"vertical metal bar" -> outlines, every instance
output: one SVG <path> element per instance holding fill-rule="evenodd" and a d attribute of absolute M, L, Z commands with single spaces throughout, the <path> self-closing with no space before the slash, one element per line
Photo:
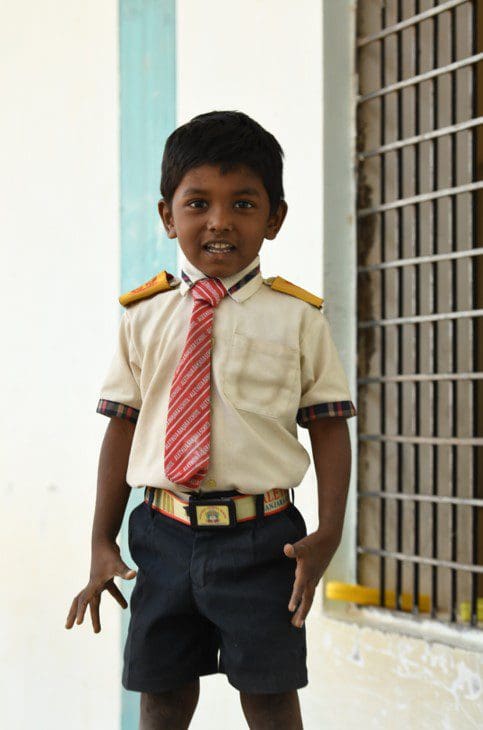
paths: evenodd
<path fill-rule="evenodd" d="M 413 613 L 419 613 L 420 573 L 419 564 L 414 563 L 413 570 Z M 417 500 L 414 505 L 414 555 L 420 555 L 420 504 Z M 421 206 L 415 206 L 415 229 L 414 256 L 419 257 L 421 253 Z M 414 385 L 415 399 L 415 435 L 421 435 L 421 409 L 420 384 L 418 380 Z M 420 71 L 420 25 L 416 24 L 414 31 L 414 42 L 413 46 L 414 60 L 414 74 L 418 75 Z M 414 470 L 415 474 L 414 489 L 416 494 L 420 494 L 420 445 L 414 444 Z M 420 84 L 417 84 L 414 91 L 415 95 L 414 106 L 414 135 L 420 134 L 419 116 L 420 112 Z M 415 194 L 420 194 L 420 145 L 414 145 Z M 415 373 L 421 373 L 420 340 L 420 326 L 415 324 Z M 415 279 L 415 313 L 419 314 L 421 310 L 420 291 L 420 266 L 416 266 L 414 271 Z M 420 11 L 420 0 L 415 0 L 414 11 L 417 15 Z"/>
<path fill-rule="evenodd" d="M 451 393 L 451 435 L 456 437 L 458 430 L 458 397 L 457 381 L 453 379 L 450 383 Z M 450 510 L 450 519 L 451 561 L 457 561 L 458 544 L 457 539 L 457 506 L 452 504 Z M 451 364 L 452 372 L 458 372 L 458 324 L 456 320 L 451 320 L 449 325 L 451 334 Z M 450 622 L 456 622 L 457 584 L 457 570 L 450 569 Z M 450 201 L 451 231 L 451 251 L 456 250 L 458 237 L 457 224 L 457 205 L 456 196 L 451 196 Z M 457 497 L 458 463 L 458 449 L 456 445 L 451 445 L 451 496 Z M 456 262 L 453 258 L 450 263 L 451 277 L 451 294 L 450 311 L 456 311 L 458 307 L 457 274 Z M 456 135 L 451 133 L 450 138 L 451 186 L 456 186 L 457 182 Z M 450 73 L 451 84 L 451 95 L 450 99 L 451 115 L 451 124 L 455 123 L 457 119 L 457 98 L 456 73 Z M 451 56 L 451 62 L 456 61 L 456 20 L 455 11 L 453 8 L 450 12 Z"/>
<path fill-rule="evenodd" d="M 470 528 L 473 565 L 478 565 L 478 530 L 477 507 L 470 507 Z M 477 626 L 478 621 L 477 610 L 477 599 L 478 577 L 475 571 L 471 576 L 471 592 L 470 596 L 471 626 Z M 472 384 L 472 393 L 471 434 L 476 437 L 478 433 L 478 384 L 475 380 Z M 476 0 L 473 0 L 471 13 L 472 33 L 472 52 L 476 52 L 478 45 L 478 23 L 483 21 L 477 9 Z M 476 182 L 478 175 L 478 156 L 477 133 L 474 129 L 471 133 L 472 171 L 472 180 Z M 477 205 L 482 198 L 474 192 L 471 197 L 472 205 L 472 222 L 471 229 L 472 241 L 476 243 L 476 237 L 479 233 L 477 224 L 478 218 Z M 472 96 L 471 105 L 473 119 L 477 116 L 479 104 L 477 99 L 478 87 L 477 69 L 475 65 L 472 69 Z M 472 346 L 473 372 L 478 371 L 478 354 L 477 323 L 476 318 L 472 318 Z M 472 495 L 475 499 L 478 495 L 478 468 L 477 449 L 473 446 L 472 453 Z M 477 299 L 477 261 L 472 259 L 471 265 L 472 283 L 472 305 L 475 310 L 478 306 Z M 482 9 L 480 4 L 478 9 Z"/>
<path fill-rule="evenodd" d="M 439 383 L 436 379 L 432 384 L 432 436 L 438 436 L 438 419 Z M 437 558 L 438 552 L 438 504 L 434 502 L 431 509 L 432 515 L 432 541 L 431 550 L 432 558 Z M 438 577 L 437 566 L 431 566 L 431 617 L 436 618 L 438 597 Z M 431 204 L 432 230 L 432 254 L 438 253 L 438 200 L 433 200 Z M 431 311 L 436 313 L 438 298 L 438 263 L 431 263 Z M 432 486 L 432 496 L 438 496 L 439 469 L 438 458 L 438 446 L 434 444 L 431 450 L 432 472 L 433 481 Z M 438 186 L 438 154 L 439 140 L 435 139 L 431 141 L 432 164 L 432 189 L 436 190 Z M 438 111 L 439 97 L 439 80 L 436 78 L 431 81 L 433 101 L 432 109 L 433 113 L 433 129 L 437 129 L 439 125 L 439 115 Z M 432 372 L 438 372 L 438 322 L 432 322 L 431 327 L 432 343 Z M 438 64 L 438 41 L 439 17 L 435 15 L 432 22 L 433 32 L 433 61 L 432 65 L 435 69 Z"/>
<path fill-rule="evenodd" d="M 381 555 L 379 571 L 380 604 L 385 607 L 386 585 L 386 558 Z M 386 549 L 386 499 L 381 499 L 380 504 L 380 542 L 381 550 Z M 386 433 L 386 383 L 380 383 L 380 413 L 381 433 Z M 386 100 L 384 96 L 380 98 L 380 141 L 381 145 L 385 144 L 386 138 L 385 122 L 386 112 Z M 383 262 L 386 258 L 386 243 L 385 230 L 386 214 L 382 212 L 380 222 L 380 258 Z M 382 327 L 380 334 L 381 340 L 380 363 L 380 374 L 386 374 L 386 328 Z M 386 443 L 382 441 L 380 445 L 381 467 L 381 490 L 386 492 Z M 380 72 L 380 86 L 385 87 L 385 38 L 379 40 Z M 381 318 L 386 316 L 386 271 L 382 269 L 380 273 L 381 295 Z M 380 186 L 381 204 L 385 202 L 386 166 L 385 154 L 380 159 L 380 167 L 381 177 Z M 381 30 L 386 26 L 386 9 L 384 5 L 381 9 Z"/>
<path fill-rule="evenodd" d="M 397 536 L 396 543 L 398 552 L 403 552 L 403 519 L 404 509 L 402 500 L 397 500 L 396 508 Z M 402 443 L 397 443 L 397 492 L 403 492 L 403 465 L 404 449 Z M 404 212 L 403 208 L 397 208 L 397 258 L 402 259 L 403 226 Z M 402 383 L 397 382 L 397 418 L 398 426 L 397 430 L 398 434 L 403 434 L 403 400 Z M 402 610 L 401 602 L 402 586 L 402 561 L 396 561 L 396 610 Z M 403 348 L 402 325 L 397 325 L 397 372 L 401 374 L 403 365 Z M 403 284 L 403 267 L 399 267 L 397 274 L 398 288 L 398 316 L 403 316 L 404 299 Z M 403 194 L 403 182 L 402 153 L 400 148 L 397 152 L 397 198 L 401 198 Z M 402 139 L 402 90 L 397 90 L 397 114 L 396 133 L 397 139 Z M 396 44 L 397 64 L 397 82 L 402 79 L 401 33 L 398 31 Z M 397 0 L 397 23 L 401 18 L 401 0 Z"/>

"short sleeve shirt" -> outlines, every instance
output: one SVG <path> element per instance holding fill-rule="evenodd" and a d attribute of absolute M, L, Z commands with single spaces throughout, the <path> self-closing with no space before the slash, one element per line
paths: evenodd
<path fill-rule="evenodd" d="M 297 438 L 297 423 L 304 427 L 317 418 L 338 416 L 348 418 L 357 414 L 350 396 L 347 380 L 325 314 L 318 308 L 297 298 L 271 289 L 262 281 L 259 256 L 237 275 L 220 279 L 229 292 L 215 309 L 213 327 L 211 389 L 211 445 L 209 469 L 199 488 L 203 492 L 237 490 L 243 493 L 261 493 L 274 488 L 288 489 L 299 485 L 310 463 L 310 456 Z M 170 386 L 186 340 L 193 301 L 189 290 L 193 283 L 206 276 L 185 260 L 181 279 L 170 282 L 177 287 L 134 303 L 124 312 L 120 325 L 118 346 L 102 388 L 97 410 L 105 415 L 126 418 L 136 423 L 126 480 L 133 487 L 153 486 L 167 488 L 179 493 L 192 492 L 188 487 L 170 482 L 164 474 L 164 446 Z"/>

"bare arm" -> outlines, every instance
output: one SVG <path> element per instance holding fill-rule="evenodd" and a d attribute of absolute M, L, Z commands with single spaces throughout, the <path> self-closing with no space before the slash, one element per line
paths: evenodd
<path fill-rule="evenodd" d="M 129 569 L 122 560 L 116 540 L 122 521 L 131 489 L 126 482 L 126 473 L 135 425 L 124 419 L 112 418 L 108 424 L 101 448 L 99 460 L 96 503 L 93 523 L 91 545 L 91 566 L 89 582 L 81 592 L 73 599 L 66 623 L 66 628 L 70 629 L 75 623 L 82 624 L 88 604 L 89 605 L 94 633 L 101 631 L 99 609 L 102 591 L 107 589 L 124 609 L 128 604 L 113 581 L 115 575 L 128 580 L 135 577 L 136 571 Z"/>
<path fill-rule="evenodd" d="M 92 547 L 96 546 L 100 542 L 115 542 L 120 528 L 131 489 L 126 482 L 126 475 L 130 451 L 135 428 L 135 424 L 127 420 L 119 418 L 111 418 L 106 431 L 101 448 L 99 459 L 96 502 L 92 532 Z"/>
<path fill-rule="evenodd" d="M 294 544 L 285 544 L 284 551 L 287 556 L 296 560 L 295 582 L 288 609 L 294 612 L 292 622 L 296 627 L 301 627 L 311 607 L 316 587 L 330 562 L 340 542 L 347 498 L 351 465 L 351 454 L 349 434 L 345 418 L 327 417 L 309 423 L 309 430 L 317 479 L 319 525 L 316 531 Z"/>
<path fill-rule="evenodd" d="M 315 469 L 317 478 L 319 524 L 318 531 L 327 541 L 335 543 L 335 549 L 338 545 L 341 537 L 345 512 L 351 467 L 351 449 L 347 422 L 345 418 L 327 417 L 311 422 L 309 430 Z"/>

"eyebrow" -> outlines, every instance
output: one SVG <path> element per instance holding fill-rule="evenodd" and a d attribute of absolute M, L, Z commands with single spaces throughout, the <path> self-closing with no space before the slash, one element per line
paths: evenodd
<path fill-rule="evenodd" d="M 256 196 L 260 197 L 260 194 L 257 189 L 248 187 L 232 192 L 234 196 L 247 195 Z M 184 190 L 183 193 L 184 196 L 193 195 L 207 195 L 207 190 L 200 188 L 191 187 Z"/>

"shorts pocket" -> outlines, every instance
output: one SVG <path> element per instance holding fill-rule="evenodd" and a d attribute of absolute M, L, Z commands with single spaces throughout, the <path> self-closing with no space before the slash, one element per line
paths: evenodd
<path fill-rule="evenodd" d="M 153 521 L 151 515 L 151 509 L 146 503 L 142 502 L 131 512 L 128 525 L 128 541 L 129 549 L 132 558 L 138 567 L 147 573 L 149 569 L 154 562 L 154 558 L 152 548 L 152 537 Z"/>
<path fill-rule="evenodd" d="M 281 514 L 283 515 L 290 524 L 291 528 L 295 530 L 297 536 L 297 540 L 301 539 L 307 535 L 307 530 L 305 521 L 301 513 L 295 506 L 296 505 L 291 504 L 287 509 L 283 510 Z"/>
<path fill-rule="evenodd" d="M 236 409 L 257 413 L 272 418 L 280 418 L 299 397 L 297 382 L 299 374 L 299 351 L 279 343 L 250 338 L 240 333 L 234 332 L 225 368 L 223 392 Z"/>
<path fill-rule="evenodd" d="M 142 515 L 138 514 L 141 512 L 142 513 L 144 505 L 140 503 L 132 510 L 129 516 L 128 523 L 128 545 L 131 552 L 131 544 L 133 540 L 134 533 L 137 528 L 137 523 L 139 519 L 142 519 Z"/>

